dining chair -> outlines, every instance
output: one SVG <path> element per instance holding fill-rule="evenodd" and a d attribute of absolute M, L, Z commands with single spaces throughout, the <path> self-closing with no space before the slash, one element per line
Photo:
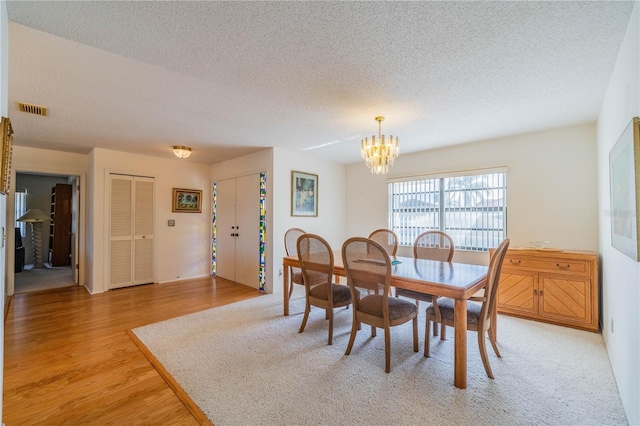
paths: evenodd
<path fill-rule="evenodd" d="M 351 293 L 347 286 L 336 284 L 332 282 L 334 263 L 334 257 L 330 246 L 326 240 L 316 234 L 302 234 L 297 241 L 297 251 L 300 262 L 306 298 L 305 311 L 299 333 L 304 331 L 312 305 L 325 310 L 329 325 L 328 344 L 332 345 L 334 308 L 350 305 L 352 300 Z"/>
<path fill-rule="evenodd" d="M 391 230 L 387 229 L 377 229 L 370 234 L 368 238 L 373 240 L 377 242 L 384 247 L 390 256 L 395 256 L 398 248 L 398 237 L 396 233 Z"/>
<path fill-rule="evenodd" d="M 385 340 L 385 372 L 390 373 L 390 328 L 413 320 L 413 346 L 414 352 L 418 352 L 418 329 L 417 319 L 418 309 L 415 304 L 407 300 L 389 297 L 389 292 L 391 277 L 391 261 L 388 253 L 384 247 L 377 242 L 370 239 L 359 237 L 347 239 L 342 248 L 342 256 L 353 305 L 353 318 L 350 338 L 345 355 L 350 355 L 356 336 L 362 322 L 371 326 L 371 336 L 376 337 L 376 328 L 384 328 Z M 370 295 L 359 290 L 373 291 Z"/>
<path fill-rule="evenodd" d="M 297 241 L 300 236 L 306 232 L 300 228 L 291 228 L 285 232 L 284 238 L 285 248 L 286 253 L 287 257 L 292 256 L 297 256 Z M 288 295 L 290 300 L 293 290 L 294 284 L 304 285 L 303 280 L 301 269 L 293 267 L 289 267 L 289 275 L 290 283 Z"/>
<path fill-rule="evenodd" d="M 454 254 L 455 247 L 452 238 L 446 233 L 439 231 L 427 231 L 420 234 L 415 240 L 413 246 L 414 259 L 427 259 L 441 261 L 451 262 Z M 396 297 L 401 296 L 414 299 L 419 307 L 419 301 L 423 301 L 432 303 L 434 299 L 432 295 L 409 290 L 396 288 Z M 438 335 L 437 327 L 434 326 L 433 332 L 434 336 Z"/>
<path fill-rule="evenodd" d="M 467 306 L 467 330 L 477 331 L 479 348 L 484 367 L 488 377 L 492 379 L 494 378 L 488 359 L 485 342 L 485 333 L 487 333 L 492 346 L 498 358 L 502 357 L 496 345 L 495 335 L 492 329 L 496 325 L 491 322 L 493 312 L 495 308 L 496 298 L 503 261 L 510 243 L 510 239 L 505 239 L 500 244 L 491 258 L 486 279 L 485 291 L 483 297 L 471 297 Z M 440 322 L 442 326 L 441 339 L 445 341 L 445 326 L 454 326 L 455 310 L 455 300 L 448 298 L 439 298 L 426 308 L 426 324 L 425 333 L 424 356 L 429 358 L 429 330 L 431 322 Z M 472 302 L 481 302 L 480 304 Z"/>

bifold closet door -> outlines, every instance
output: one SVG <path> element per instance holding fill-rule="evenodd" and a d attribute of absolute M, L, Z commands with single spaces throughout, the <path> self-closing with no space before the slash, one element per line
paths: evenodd
<path fill-rule="evenodd" d="M 259 174 L 256 174 L 217 182 L 217 195 L 216 208 L 217 214 L 216 253 L 216 276 L 255 288 L 259 288 L 260 230 L 260 183 Z"/>
<path fill-rule="evenodd" d="M 109 288 L 111 289 L 153 282 L 153 247 L 154 241 L 153 206 L 154 178 L 120 175 L 110 175 L 110 182 L 111 186 L 109 268 Z"/>

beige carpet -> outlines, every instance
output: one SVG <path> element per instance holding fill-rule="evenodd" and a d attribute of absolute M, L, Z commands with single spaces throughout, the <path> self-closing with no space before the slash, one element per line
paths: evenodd
<path fill-rule="evenodd" d="M 267 295 L 133 330 L 215 425 L 414 425 L 427 424 L 450 425 L 616 425 L 627 424 L 601 335 L 503 316 L 499 320 L 499 347 L 503 357 L 499 360 L 487 345 L 495 380 L 487 378 L 478 352 L 476 334 L 469 331 L 468 354 L 468 389 L 462 390 L 453 387 L 453 340 L 433 340 L 431 358 L 412 352 L 411 323 L 392 329 L 391 374 L 384 373 L 384 340 L 382 331 L 372 340 L 368 326 L 360 330 L 350 357 L 343 354 L 349 338 L 351 310 L 337 309 L 333 346 L 326 345 L 327 325 L 322 311 L 314 309 L 304 333 L 298 334 L 304 300 L 299 290 L 292 299 L 291 316 L 282 317 L 282 299 L 280 295 Z M 421 303 L 420 346 L 422 351 L 425 306 Z"/>
<path fill-rule="evenodd" d="M 23 269 L 20 273 L 15 273 L 14 284 L 14 293 L 21 293 L 49 289 L 65 287 L 76 285 L 73 280 L 73 272 L 70 266 L 58 267 L 38 269 Z"/>

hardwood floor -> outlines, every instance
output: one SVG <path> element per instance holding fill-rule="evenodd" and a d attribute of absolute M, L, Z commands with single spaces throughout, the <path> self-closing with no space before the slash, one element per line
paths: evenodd
<path fill-rule="evenodd" d="M 3 421 L 7 426 L 40 424 L 59 425 L 136 425 L 194 425 L 199 424 L 126 333 L 127 330 L 175 317 L 258 296 L 259 291 L 218 278 L 205 278 L 179 282 L 149 285 L 120 289 L 91 296 L 84 288 L 74 287 L 14 295 L 9 305 L 5 325 L 5 354 L 3 408 Z"/>

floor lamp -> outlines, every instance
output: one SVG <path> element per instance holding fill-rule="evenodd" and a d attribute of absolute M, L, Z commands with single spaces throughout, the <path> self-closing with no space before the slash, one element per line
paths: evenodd
<path fill-rule="evenodd" d="M 34 263 L 34 268 L 44 268 L 42 238 L 43 231 L 42 226 L 42 222 L 50 222 L 50 215 L 47 214 L 38 209 L 29 209 L 24 215 L 17 219 L 17 221 L 28 223 L 31 225 L 32 239 L 32 244 Z"/>

